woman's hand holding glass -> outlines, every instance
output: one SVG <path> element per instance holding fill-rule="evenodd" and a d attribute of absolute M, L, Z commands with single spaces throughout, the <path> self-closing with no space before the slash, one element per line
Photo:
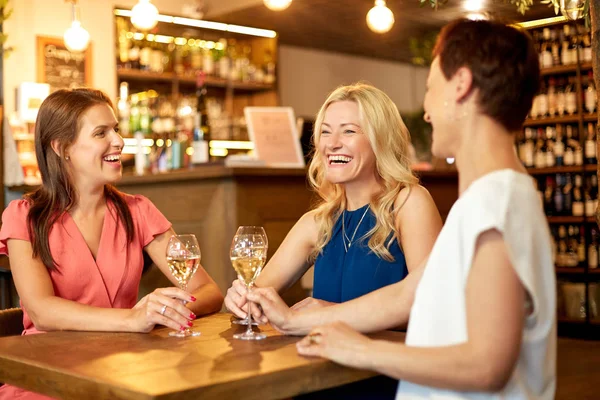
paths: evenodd
<path fill-rule="evenodd" d="M 247 287 L 240 278 L 233 281 L 232 286 L 228 290 L 224 302 L 226 309 L 230 311 L 235 317 L 239 318 L 232 321 L 234 324 L 247 325 L 247 316 L 248 304 L 246 300 Z M 253 321 L 253 325 L 258 325 L 258 322 Z"/>
<path fill-rule="evenodd" d="M 167 263 L 172 275 L 178 283 L 181 290 L 186 292 L 188 283 L 197 270 L 200 262 L 201 252 L 196 237 L 192 234 L 186 234 L 184 235 L 173 235 L 168 242 L 166 253 Z M 170 332 L 168 335 L 178 337 L 197 336 L 201 333 L 188 328 L 192 325 L 190 321 L 183 329 L 179 329 L 175 332 Z M 165 304 L 158 313 L 164 316 L 169 310 L 169 306 Z M 188 310 L 188 315 L 193 315 L 185 306 L 186 300 L 183 298 L 183 307 Z"/>
<path fill-rule="evenodd" d="M 259 275 L 266 261 L 268 246 L 268 240 L 265 232 L 262 227 L 247 226 L 241 226 L 238 229 L 232 241 L 230 252 L 230 256 L 233 267 L 237 273 L 239 278 L 245 285 L 248 292 L 250 292 L 255 280 Z M 252 330 L 252 323 L 251 312 L 247 312 L 247 329 L 245 333 L 234 335 L 234 338 L 245 340 L 258 340 L 266 338 L 266 335 L 261 333 L 254 333 Z M 247 309 L 251 308 L 251 304 L 247 304 Z M 238 312 L 242 310 L 238 307 Z"/>
<path fill-rule="evenodd" d="M 135 312 L 133 331 L 145 333 L 150 332 L 157 325 L 162 325 L 180 331 L 187 329 L 191 325 L 191 321 L 196 317 L 185 305 L 186 302 L 194 302 L 196 299 L 188 293 L 178 288 L 172 287 L 160 288 L 145 296 L 132 308 Z"/>

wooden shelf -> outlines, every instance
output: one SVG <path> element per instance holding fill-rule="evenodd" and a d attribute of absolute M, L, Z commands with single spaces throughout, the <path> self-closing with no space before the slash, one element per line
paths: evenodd
<path fill-rule="evenodd" d="M 572 73 L 577 71 L 577 64 L 571 64 L 569 65 L 563 65 L 546 68 L 541 69 L 541 75 L 544 76 L 550 75 L 561 74 Z M 588 70 L 592 69 L 592 63 L 585 63 L 581 65 L 580 70 L 585 71 L 583 70 Z"/>
<path fill-rule="evenodd" d="M 579 115 L 575 114 L 574 115 L 570 115 L 554 117 L 548 118 L 550 117 L 535 119 L 526 119 L 523 125 L 524 127 L 546 125 L 550 125 L 568 123 L 579 123 Z"/>
<path fill-rule="evenodd" d="M 541 168 L 527 168 L 527 172 L 531 175 L 540 175 L 553 174 L 570 173 L 597 172 L 597 164 L 586 164 L 584 165 L 558 166 L 549 167 Z"/>
<path fill-rule="evenodd" d="M 555 269 L 556 273 L 561 274 L 583 274 L 585 273 L 585 269 L 581 267 L 555 267 Z"/>
<path fill-rule="evenodd" d="M 554 224 L 580 224 L 586 222 L 586 217 L 564 216 L 547 216 L 547 219 L 549 223 Z"/>
<path fill-rule="evenodd" d="M 583 119 L 586 122 L 597 122 L 598 120 L 598 116 L 595 112 L 594 114 L 585 113 Z"/>
<path fill-rule="evenodd" d="M 597 268 L 593 269 L 588 269 L 588 273 L 596 275 L 600 275 L 600 268 Z"/>
<path fill-rule="evenodd" d="M 579 319 L 564 317 L 558 317 L 557 320 L 559 323 L 576 324 L 585 324 L 587 320 L 583 319 Z"/>
<path fill-rule="evenodd" d="M 577 71 L 577 64 L 573 64 L 569 65 L 562 65 L 545 68 L 541 68 L 541 75 L 543 76 L 559 74 L 573 73 Z"/>
<path fill-rule="evenodd" d="M 134 69 L 118 69 L 117 74 L 119 80 L 127 80 L 125 79 L 134 80 L 145 80 L 160 81 L 167 82 L 175 80 L 176 75 L 172 73 L 159 73 L 147 71 L 138 70 Z"/>
<path fill-rule="evenodd" d="M 196 77 L 192 76 L 179 76 L 173 73 L 160 73 L 145 71 L 130 69 L 122 69 L 117 71 L 118 80 L 156 81 L 159 82 L 178 82 L 183 84 L 194 85 L 196 84 Z M 273 90 L 275 85 L 255 82 L 232 82 L 231 86 L 234 90 L 255 91 L 260 91 Z M 224 88 L 228 87 L 229 83 L 227 80 L 210 76 L 205 79 L 206 86 Z"/>
<path fill-rule="evenodd" d="M 596 325 L 600 326 L 600 319 L 591 319 L 590 322 L 591 323 L 589 324 Z"/>

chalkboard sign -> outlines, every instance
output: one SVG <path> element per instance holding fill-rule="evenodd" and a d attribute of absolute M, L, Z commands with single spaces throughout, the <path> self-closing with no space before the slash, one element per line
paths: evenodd
<path fill-rule="evenodd" d="M 51 37 L 37 36 L 37 81 L 41 83 L 49 83 L 51 92 L 60 89 L 66 89 L 91 86 L 91 43 L 84 52 L 70 52 L 65 46 L 62 38 L 55 38 Z"/>

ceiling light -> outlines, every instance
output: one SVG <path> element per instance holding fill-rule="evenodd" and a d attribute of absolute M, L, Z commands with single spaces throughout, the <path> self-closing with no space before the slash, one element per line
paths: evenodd
<path fill-rule="evenodd" d="M 72 24 L 65 32 L 63 36 L 64 44 L 69 51 L 76 52 L 80 52 L 86 50 L 89 44 L 90 36 L 88 32 L 81 26 L 81 22 L 79 20 L 79 9 L 76 3 L 76 0 L 66 0 L 71 3 L 72 11 Z"/>
<path fill-rule="evenodd" d="M 373 8 L 371 8 L 366 17 L 368 27 L 373 31 L 377 33 L 385 33 L 389 31 L 392 27 L 395 21 L 394 16 L 391 10 L 387 8 L 385 0 L 375 0 L 375 4 Z"/>
<path fill-rule="evenodd" d="M 292 1 L 293 0 L 263 0 L 266 7 L 274 11 L 280 11 L 285 9 L 288 8 Z"/>
<path fill-rule="evenodd" d="M 482 10 L 484 5 L 484 0 L 466 0 L 463 5 L 463 7 L 466 11 L 473 12 L 478 12 Z"/>
<path fill-rule="evenodd" d="M 150 3 L 150 0 L 139 0 L 137 4 L 132 8 L 131 19 L 132 24 L 137 28 L 141 30 L 147 30 L 151 29 L 155 27 L 158 21 L 158 9 L 154 5 Z"/>
<path fill-rule="evenodd" d="M 576 20 L 582 18 L 584 14 L 584 10 L 585 2 L 584 0 L 560 0 L 560 9 L 562 14 L 566 17 L 571 20 Z"/>
<path fill-rule="evenodd" d="M 477 12 L 473 12 L 468 14 L 467 14 L 466 18 L 470 20 L 486 20 L 488 19 L 486 15 L 482 13 Z"/>

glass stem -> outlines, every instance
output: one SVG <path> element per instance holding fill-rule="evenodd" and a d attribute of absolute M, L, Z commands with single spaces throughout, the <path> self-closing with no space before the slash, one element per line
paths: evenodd
<path fill-rule="evenodd" d="M 252 327 L 251 305 L 251 303 L 249 300 L 248 303 L 247 322 L 246 336 L 247 335 L 251 335 L 253 334 Z M 249 285 L 248 288 L 248 292 L 250 292 L 251 291 L 252 285 Z"/>

